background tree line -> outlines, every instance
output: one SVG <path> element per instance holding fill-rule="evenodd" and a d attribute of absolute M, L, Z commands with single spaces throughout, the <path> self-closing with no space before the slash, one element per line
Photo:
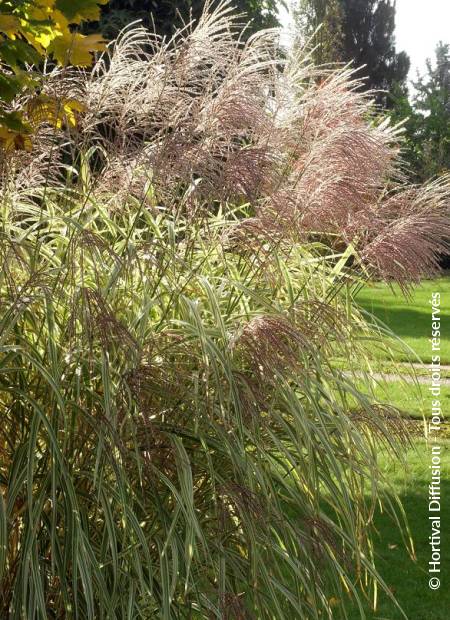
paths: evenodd
<path fill-rule="evenodd" d="M 425 75 L 417 76 L 412 89 L 408 88 L 407 80 L 411 61 L 406 53 L 396 49 L 395 34 L 395 17 L 396 9 L 394 0 L 301 0 L 297 6 L 296 19 L 301 39 L 311 37 L 316 47 L 314 54 L 317 63 L 352 62 L 357 67 L 362 67 L 358 75 L 365 76 L 365 89 L 380 91 L 376 98 L 379 105 L 387 111 L 395 122 L 404 122 L 405 132 L 404 159 L 410 164 L 413 179 L 419 181 L 444 173 L 450 169 L 450 68 L 449 45 L 444 42 L 437 42 L 435 58 L 427 61 Z"/>
<path fill-rule="evenodd" d="M 205 0 L 111 0 L 101 9 L 100 28 L 103 35 L 109 39 L 115 38 L 122 28 L 131 22 L 140 19 L 146 26 L 155 28 L 156 32 L 162 36 L 170 37 L 176 29 L 192 19 L 197 20 L 201 15 L 206 4 Z M 238 12 L 245 14 L 251 22 L 247 31 L 249 34 L 265 28 L 270 28 L 279 25 L 277 17 L 279 3 L 275 0 L 235 0 L 233 4 Z M 88 28 L 94 28 L 95 24 L 90 23 Z"/>

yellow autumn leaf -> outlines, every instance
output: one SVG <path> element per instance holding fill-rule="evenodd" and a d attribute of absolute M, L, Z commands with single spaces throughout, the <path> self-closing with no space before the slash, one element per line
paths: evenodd
<path fill-rule="evenodd" d="M 43 123 L 48 123 L 59 129 L 65 124 L 70 126 L 75 127 L 77 121 L 76 114 L 83 111 L 85 109 L 82 103 L 74 99 L 66 99 L 58 100 L 45 95 L 40 95 L 28 101 L 27 108 L 27 118 L 33 127 L 37 127 Z"/>
<path fill-rule="evenodd" d="M 42 31 L 35 35 L 24 31 L 24 35 L 29 44 L 33 46 L 39 53 L 44 54 L 51 42 L 55 38 L 55 34 L 49 28 L 48 31 Z"/>
<path fill-rule="evenodd" d="M 70 64 L 83 67 L 90 66 L 93 60 L 92 56 L 92 52 L 97 51 L 101 51 L 105 49 L 106 43 L 100 35 L 94 34 L 85 36 L 79 33 L 72 33 L 67 30 L 52 41 L 48 48 L 48 52 L 52 54 L 59 64 L 64 65 Z"/>
<path fill-rule="evenodd" d="M 20 24 L 19 20 L 16 16 L 8 14 L 0 14 L 0 31 L 6 34 L 9 38 L 13 39 L 19 34 L 20 30 Z"/>
<path fill-rule="evenodd" d="M 100 5 L 106 4 L 109 0 L 56 0 L 55 7 L 63 13 L 71 24 L 79 24 L 85 21 L 98 21 L 100 18 Z"/>
<path fill-rule="evenodd" d="M 69 99 L 64 102 L 63 105 L 64 116 L 66 121 L 68 125 L 75 127 L 77 122 L 76 113 L 80 113 L 85 110 L 85 106 L 80 102 L 74 99 Z"/>
<path fill-rule="evenodd" d="M 6 150 L 19 150 L 32 151 L 32 142 L 30 136 L 26 134 L 12 130 L 10 128 L 0 125 L 0 148 Z"/>
<path fill-rule="evenodd" d="M 39 3 L 30 8 L 27 18 L 20 21 L 23 28 L 22 33 L 31 45 L 43 53 L 57 36 L 61 36 L 68 28 L 69 23 L 61 12 L 50 7 L 46 7 Z M 29 23 L 27 19 L 30 19 L 40 23 L 38 28 L 29 28 Z M 52 22 L 51 26 L 45 23 L 48 19 Z"/>
<path fill-rule="evenodd" d="M 50 100 L 42 100 L 39 96 L 34 99 L 29 101 L 27 107 L 27 117 L 32 126 L 35 128 L 44 123 L 48 123 L 58 128 L 62 127 L 62 122 L 57 112 L 57 107 L 54 101 Z"/>
<path fill-rule="evenodd" d="M 36 0 L 36 4 L 40 6 L 49 9 L 51 9 L 55 6 L 56 0 Z"/>
<path fill-rule="evenodd" d="M 58 30 L 63 31 L 68 28 L 69 24 L 69 22 L 62 12 L 58 10 L 54 10 L 52 14 L 52 18 Z"/>
<path fill-rule="evenodd" d="M 28 43 L 42 55 L 43 55 L 53 39 L 60 34 L 62 29 L 58 24 L 54 24 L 51 26 L 41 24 L 38 29 L 30 29 L 27 21 L 22 19 L 21 22 L 21 33 Z"/>
<path fill-rule="evenodd" d="M 46 20 L 51 18 L 51 16 L 53 9 L 46 7 L 36 3 L 31 6 L 27 10 L 26 16 L 24 16 L 24 22 L 29 23 L 30 20 L 37 22 L 42 22 Z"/>
<path fill-rule="evenodd" d="M 43 21 L 50 20 L 59 27 L 64 28 L 68 27 L 70 22 L 63 13 L 59 10 L 54 8 L 53 5 L 44 5 L 40 2 L 29 9 L 28 16 L 34 20 L 39 21 Z M 46 1 L 51 2 L 51 0 Z"/>

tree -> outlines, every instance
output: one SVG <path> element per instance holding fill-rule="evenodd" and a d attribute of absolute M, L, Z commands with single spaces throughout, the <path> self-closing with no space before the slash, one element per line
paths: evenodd
<path fill-rule="evenodd" d="M 404 84 L 407 77 L 410 65 L 409 58 L 405 52 L 396 53 L 394 36 L 395 24 L 395 4 L 388 0 L 341 0 L 344 17 L 343 21 L 345 60 L 354 60 L 355 67 L 365 65 L 363 72 L 367 77 L 366 85 L 368 89 L 384 90 L 389 92 L 396 84 Z M 387 106 L 391 103 L 386 95 L 379 95 L 377 100 Z"/>
<path fill-rule="evenodd" d="M 411 99 L 406 92 L 401 88 L 394 89 L 391 93 L 393 104 L 390 115 L 394 123 L 403 122 L 404 130 L 403 157 L 409 164 L 411 175 L 416 181 L 422 181 L 444 173 L 450 168 L 450 70 L 449 45 L 441 42 L 436 47 L 435 61 L 427 60 L 426 65 L 426 74 L 418 77 L 414 85 L 414 93 Z"/>
<path fill-rule="evenodd" d="M 395 85 L 390 93 L 391 106 L 389 110 L 389 115 L 393 125 L 402 124 L 403 131 L 401 144 L 403 160 L 408 164 L 408 176 L 411 180 L 418 181 L 423 181 L 428 177 L 423 172 L 423 144 L 421 136 L 421 131 L 423 124 L 423 119 L 422 115 L 418 114 L 414 107 L 407 90 L 399 85 Z"/>
<path fill-rule="evenodd" d="M 207 4 L 217 4 L 202 0 L 110 0 L 109 4 L 103 7 L 100 22 L 100 28 L 105 37 L 109 39 L 115 38 L 120 31 L 128 24 L 139 19 L 149 28 L 154 28 L 158 34 L 168 37 L 172 36 L 178 27 L 191 19 L 198 19 Z M 277 13 L 278 2 L 274 0 L 234 0 L 233 5 L 237 11 L 245 14 L 247 20 L 252 20 L 248 30 L 249 34 L 265 28 L 278 26 Z"/>
<path fill-rule="evenodd" d="M 31 66 L 38 65 L 46 58 L 50 58 L 59 65 L 89 66 L 93 60 L 92 52 L 104 49 L 104 42 L 101 36 L 94 34 L 86 35 L 73 30 L 72 26 L 77 26 L 85 21 L 98 19 L 100 14 L 99 4 L 104 4 L 109 0 L 0 0 L 0 145 L 4 148 L 29 148 L 33 127 L 44 119 L 55 125 L 74 121 L 74 112 L 80 109 L 79 103 L 72 101 L 53 101 L 47 97 L 38 97 L 28 105 L 26 110 L 17 105 L 9 105 L 25 91 L 34 91 L 42 81 L 39 72 L 29 70 Z"/>
<path fill-rule="evenodd" d="M 314 52 L 314 60 L 319 65 L 339 62 L 344 59 L 344 45 L 342 24 L 343 20 L 343 14 L 340 0 L 303 0 L 300 4 L 300 10 L 297 11 L 296 17 L 297 21 L 300 25 L 300 30 L 308 37 L 313 37 L 314 44 L 316 48 Z"/>
<path fill-rule="evenodd" d="M 442 173 L 450 169 L 450 46 L 440 41 L 436 48 L 434 66 L 429 58 L 426 63 L 427 71 L 425 76 L 420 77 L 414 85 L 416 92 L 413 99 L 413 103 L 416 114 L 420 116 L 420 123 L 416 129 L 414 136 L 416 141 L 420 141 L 422 145 L 422 166 L 420 172 L 421 178 L 428 178 Z"/>
<path fill-rule="evenodd" d="M 353 62 L 355 67 L 361 67 L 359 74 L 366 77 L 364 89 L 391 92 L 395 85 L 404 85 L 408 74 L 410 63 L 409 58 L 405 52 L 396 53 L 394 36 L 395 24 L 395 4 L 390 0 L 304 0 L 301 5 L 303 11 L 306 11 L 306 32 L 312 34 L 321 22 L 322 28 L 317 40 L 319 60 L 345 62 Z M 377 102 L 385 107 L 392 106 L 391 98 L 385 93 L 376 94 Z M 322 46 L 322 41 L 325 41 L 325 51 Z M 337 40 L 337 44 L 332 43 Z"/>

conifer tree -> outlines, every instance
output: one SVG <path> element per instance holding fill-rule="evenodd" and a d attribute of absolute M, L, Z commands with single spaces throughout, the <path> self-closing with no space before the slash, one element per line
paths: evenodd
<path fill-rule="evenodd" d="M 316 45 L 315 60 L 319 62 L 353 62 L 355 67 L 361 67 L 359 75 L 365 77 L 364 87 L 368 90 L 384 91 L 377 94 L 377 102 L 385 107 L 392 107 L 392 99 L 388 94 L 398 86 L 404 87 L 410 64 L 409 58 L 405 52 L 397 53 L 395 45 L 395 3 L 391 0 L 302 0 L 300 4 L 299 19 L 301 30 L 307 35 L 312 35 L 321 23 L 321 27 L 315 38 Z"/>
<path fill-rule="evenodd" d="M 440 41 L 436 48 L 434 64 L 429 58 L 427 62 L 427 71 L 425 76 L 420 77 L 414 85 L 416 93 L 413 101 L 414 107 L 421 120 L 417 132 L 416 139 L 422 143 L 422 164 L 421 177 L 426 178 L 440 174 L 450 169 L 450 46 Z"/>

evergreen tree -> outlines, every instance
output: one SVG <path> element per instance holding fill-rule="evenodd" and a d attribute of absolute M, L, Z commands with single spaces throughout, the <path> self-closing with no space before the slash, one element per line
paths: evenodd
<path fill-rule="evenodd" d="M 414 107 L 421 120 L 415 138 L 422 143 L 422 158 L 421 177 L 426 178 L 440 174 L 450 169 L 450 46 L 441 42 L 436 46 L 435 64 L 427 59 L 427 73 L 414 84 L 416 92 L 413 101 Z"/>
<path fill-rule="evenodd" d="M 407 164 L 407 173 L 409 178 L 413 181 L 418 182 L 427 178 L 423 173 L 423 146 L 421 136 L 421 129 L 423 122 L 423 118 L 415 109 L 406 89 L 398 85 L 394 85 L 390 93 L 390 100 L 391 106 L 388 112 L 391 119 L 392 125 L 402 124 L 403 129 L 402 144 L 402 158 Z"/>
<path fill-rule="evenodd" d="M 395 85 L 403 85 L 406 80 L 410 65 L 409 58 L 405 52 L 396 53 L 394 33 L 395 29 L 395 3 L 390 0 L 340 0 L 343 10 L 343 16 L 344 48 L 345 60 L 354 60 L 355 66 L 365 66 L 362 72 L 367 78 L 366 85 L 368 89 L 382 90 L 390 92 Z M 380 94 L 377 99 L 388 108 L 391 104 L 390 97 Z"/>
<path fill-rule="evenodd" d="M 317 43 L 316 60 L 327 62 L 353 62 L 355 67 L 362 67 L 358 74 L 365 77 L 365 88 L 386 92 L 377 94 L 378 103 L 386 107 L 392 107 L 392 100 L 389 93 L 399 86 L 404 87 L 410 64 L 409 58 L 405 52 L 397 53 L 395 46 L 395 3 L 390 0 L 303 0 L 300 4 L 300 24 L 305 34 L 312 34 L 319 24 L 323 24 L 315 42 Z"/>

